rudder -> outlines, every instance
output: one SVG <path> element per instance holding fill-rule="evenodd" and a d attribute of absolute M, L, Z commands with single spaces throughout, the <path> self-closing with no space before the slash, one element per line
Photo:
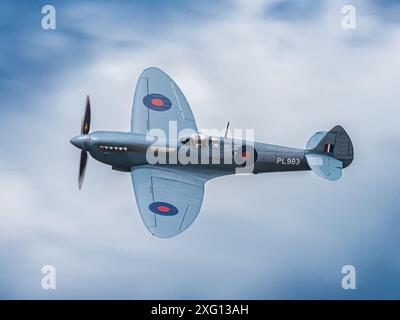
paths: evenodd
<path fill-rule="evenodd" d="M 310 139 L 307 144 L 306 157 L 308 163 L 311 169 L 319 176 L 328 180 L 336 180 L 340 178 L 342 173 L 342 169 L 347 167 L 352 163 L 354 156 L 353 146 L 350 138 L 345 130 L 341 126 L 337 125 L 328 132 L 318 132 L 313 136 Z"/>
<path fill-rule="evenodd" d="M 352 163 L 354 156 L 354 152 L 353 145 L 349 136 L 342 126 L 337 125 L 325 134 L 319 142 L 316 147 L 309 151 L 313 153 L 321 153 L 329 155 L 334 157 L 334 158 L 343 162 L 343 168 L 347 167 Z"/>

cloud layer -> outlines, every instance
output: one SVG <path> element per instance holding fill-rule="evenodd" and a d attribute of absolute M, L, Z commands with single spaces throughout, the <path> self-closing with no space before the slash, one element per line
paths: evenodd
<path fill-rule="evenodd" d="M 11 61 L 9 67 L 3 60 L 0 75 L 9 75 L 2 83 L 1 136 L 2 147 L 0 188 L 3 195 L 0 207 L 0 298 L 160 298 L 254 299 L 280 298 L 399 298 L 400 258 L 397 248 L 400 219 L 398 215 L 399 99 L 396 84 L 399 83 L 400 28 L 392 19 L 384 20 L 384 10 L 373 3 L 357 2 L 357 30 L 345 32 L 341 27 L 341 3 L 304 1 L 302 8 L 289 7 L 286 1 L 240 1 L 218 4 L 188 5 L 179 10 L 166 6 L 158 7 L 158 19 L 154 20 L 154 8 L 122 2 L 119 6 L 106 2 L 99 5 L 73 3 L 57 4 L 57 31 L 44 31 L 29 18 L 17 39 L 9 44 L 20 54 L 21 64 L 12 74 L 11 56 L 1 47 L 2 55 Z M 85 94 L 90 92 L 93 106 L 92 130 L 129 130 L 131 104 L 137 77 L 147 66 L 158 66 L 170 74 L 188 98 L 200 128 L 223 128 L 228 120 L 237 128 L 254 128 L 257 141 L 302 147 L 313 133 L 340 124 L 348 131 L 355 147 L 355 160 L 338 182 L 328 183 L 307 172 L 224 177 L 208 182 L 200 217 L 189 230 L 172 240 L 164 241 L 152 237 L 142 224 L 135 202 L 129 174 L 114 172 L 90 158 L 83 192 L 78 192 L 76 185 L 79 154 L 67 141 L 79 132 Z M 57 269 L 57 290 L 49 292 L 40 287 L 42 265 L 53 264 Z M 355 265 L 357 272 L 357 290 L 348 292 L 341 288 L 341 267 L 347 264 Z M 36 8 L 27 7 L 25 14 L 30 17 Z"/>

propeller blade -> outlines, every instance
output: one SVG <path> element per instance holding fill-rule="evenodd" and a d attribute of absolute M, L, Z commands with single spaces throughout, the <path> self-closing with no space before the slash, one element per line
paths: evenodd
<path fill-rule="evenodd" d="M 79 172 L 79 177 L 78 181 L 79 187 L 79 191 L 82 187 L 82 186 L 85 174 L 87 163 L 88 155 L 86 151 L 81 151 L 80 165 Z"/>
<path fill-rule="evenodd" d="M 90 100 L 89 95 L 86 96 L 85 113 L 81 130 L 81 134 L 88 134 L 90 130 L 91 115 L 91 111 Z"/>

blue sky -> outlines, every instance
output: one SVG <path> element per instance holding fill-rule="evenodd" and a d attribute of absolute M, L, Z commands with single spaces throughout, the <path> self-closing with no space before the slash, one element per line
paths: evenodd
<path fill-rule="evenodd" d="M 352 1 L 357 11 L 357 30 L 345 31 L 341 28 L 342 7 L 348 1 L 199 1 L 109 2 L 52 1 L 57 11 L 57 30 L 41 30 L 41 7 L 49 2 L 35 1 L 2 1 L 0 5 L 0 112 L 2 156 L 0 160 L 0 187 L 3 195 L 0 208 L 0 298 L 47 299 L 70 298 L 170 299 L 179 298 L 231 299 L 400 298 L 399 209 L 399 99 L 398 95 L 400 46 L 399 5 L 394 1 Z M 180 236 L 166 242 L 152 237 L 142 224 L 135 202 L 129 175 L 113 171 L 90 158 L 84 189 L 79 193 L 76 184 L 79 154 L 69 143 L 69 138 L 78 133 L 86 94 L 91 94 L 93 111 L 93 130 L 128 130 L 133 92 L 139 73 L 148 66 L 159 66 L 174 78 L 188 98 L 200 128 L 223 128 L 229 119 L 234 128 L 253 128 L 258 141 L 301 147 L 315 131 L 326 130 L 337 124 L 344 125 L 355 145 L 355 160 L 338 182 L 328 183 L 307 172 L 224 177 L 208 182 L 201 215 L 193 226 Z M 40 286 L 42 266 L 48 263 L 57 267 L 57 290 L 45 292 Z M 357 269 L 357 290 L 346 291 L 341 288 L 341 267 L 348 263 Z"/>

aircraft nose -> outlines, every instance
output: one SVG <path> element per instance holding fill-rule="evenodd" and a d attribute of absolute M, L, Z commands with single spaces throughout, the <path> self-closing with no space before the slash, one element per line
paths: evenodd
<path fill-rule="evenodd" d="M 89 139 L 90 139 L 88 135 L 82 135 L 74 137 L 70 141 L 70 143 L 79 149 L 85 151 L 88 149 L 89 145 Z"/>
<path fill-rule="evenodd" d="M 70 143 L 76 147 L 80 149 L 80 142 L 79 137 L 75 137 L 71 139 L 70 138 Z"/>

